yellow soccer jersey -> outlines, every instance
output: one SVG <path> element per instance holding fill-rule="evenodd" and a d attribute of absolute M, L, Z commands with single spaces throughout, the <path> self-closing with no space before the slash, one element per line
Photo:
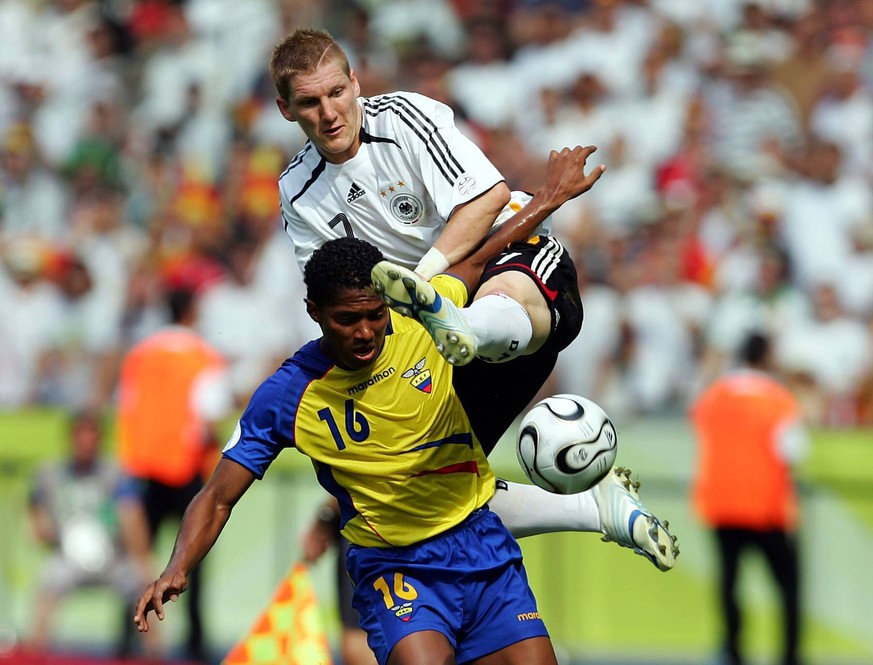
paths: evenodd
<path fill-rule="evenodd" d="M 453 368 L 438 354 L 432 340 L 419 323 L 392 313 L 383 351 L 372 367 L 352 372 L 335 366 L 320 350 L 317 339 L 302 348 L 257 389 L 223 454 L 262 477 L 270 463 L 285 447 L 296 447 L 312 459 L 320 484 L 340 501 L 342 532 L 354 544 L 379 547 L 402 546 L 422 541 L 456 525 L 489 500 L 495 488 L 494 476 L 452 385 Z M 433 283 L 444 296 L 461 305 L 467 297 L 465 284 L 450 276 L 438 276 Z"/>

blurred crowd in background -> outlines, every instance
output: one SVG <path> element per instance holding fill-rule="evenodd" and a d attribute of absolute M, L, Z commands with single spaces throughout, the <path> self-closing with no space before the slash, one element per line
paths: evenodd
<path fill-rule="evenodd" d="M 186 0 L 3 0 L 0 14 L 0 410 L 45 405 L 76 409 L 113 407 L 120 359 L 133 344 L 168 322 L 163 295 L 168 289 L 186 287 L 199 292 L 197 328 L 230 361 L 238 404 L 243 406 L 260 380 L 318 329 L 302 315 L 302 281 L 279 215 L 276 179 L 305 141 L 300 130 L 280 116 L 266 66 L 274 43 L 296 26 L 326 27 L 345 47 L 366 96 L 399 89 L 420 92 L 451 105 L 461 128 L 483 148 L 514 189 L 536 189 L 551 148 L 594 144 L 608 171 L 594 189 L 554 214 L 553 230 L 576 256 L 586 316 L 582 334 L 561 359 L 549 390 L 586 394 L 615 416 L 678 411 L 709 381 L 733 364 L 738 346 L 750 330 L 765 330 L 774 340 L 777 365 L 816 425 L 844 426 L 873 422 L 873 0 Z"/>

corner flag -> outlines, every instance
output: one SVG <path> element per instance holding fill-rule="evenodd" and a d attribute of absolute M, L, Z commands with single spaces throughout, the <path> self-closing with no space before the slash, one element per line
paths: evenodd
<path fill-rule="evenodd" d="M 306 565 L 301 562 L 294 565 L 288 575 L 280 582 L 269 605 L 255 622 L 248 635 L 235 645 L 222 662 L 223 665 L 333 665 L 328 643 L 317 608 L 317 600 Z"/>

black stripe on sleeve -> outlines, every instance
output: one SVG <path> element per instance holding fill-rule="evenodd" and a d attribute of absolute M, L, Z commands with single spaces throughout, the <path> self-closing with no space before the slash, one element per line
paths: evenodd
<path fill-rule="evenodd" d="M 360 134 L 361 141 L 364 143 L 384 143 L 396 145 L 399 147 L 399 145 L 396 140 L 390 138 L 384 137 L 380 137 L 373 135 L 368 132 L 362 127 Z"/>
<path fill-rule="evenodd" d="M 374 116 L 386 111 L 392 112 L 400 118 L 425 145 L 436 166 L 450 184 L 454 184 L 455 180 L 463 173 L 463 168 L 449 151 L 445 140 L 434 123 L 416 107 L 404 98 L 397 96 L 384 96 L 375 100 L 366 100 L 364 104 L 365 112 L 369 115 Z"/>
<path fill-rule="evenodd" d="M 313 144 L 308 140 L 305 145 L 297 154 L 282 173 L 280 174 L 279 179 L 280 180 L 290 171 L 302 163 L 306 155 L 313 146 Z"/>
<path fill-rule="evenodd" d="M 404 107 L 407 108 L 429 125 L 432 129 L 431 140 L 438 141 L 446 155 L 447 160 L 451 162 L 457 170 L 455 175 L 461 175 L 464 171 L 461 165 L 450 151 L 445 139 L 431 118 L 428 116 L 408 98 L 399 95 L 394 98 Z"/>

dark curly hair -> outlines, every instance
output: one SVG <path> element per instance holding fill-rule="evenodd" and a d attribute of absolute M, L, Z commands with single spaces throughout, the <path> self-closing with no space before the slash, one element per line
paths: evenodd
<path fill-rule="evenodd" d="M 384 258 L 380 250 L 368 242 L 354 238 L 341 238 L 326 242 L 323 246 L 314 252 L 304 268 L 304 280 L 307 290 L 307 298 L 318 306 L 334 304 L 342 292 L 351 289 L 363 289 L 372 287 L 371 274 L 372 267 Z"/>

